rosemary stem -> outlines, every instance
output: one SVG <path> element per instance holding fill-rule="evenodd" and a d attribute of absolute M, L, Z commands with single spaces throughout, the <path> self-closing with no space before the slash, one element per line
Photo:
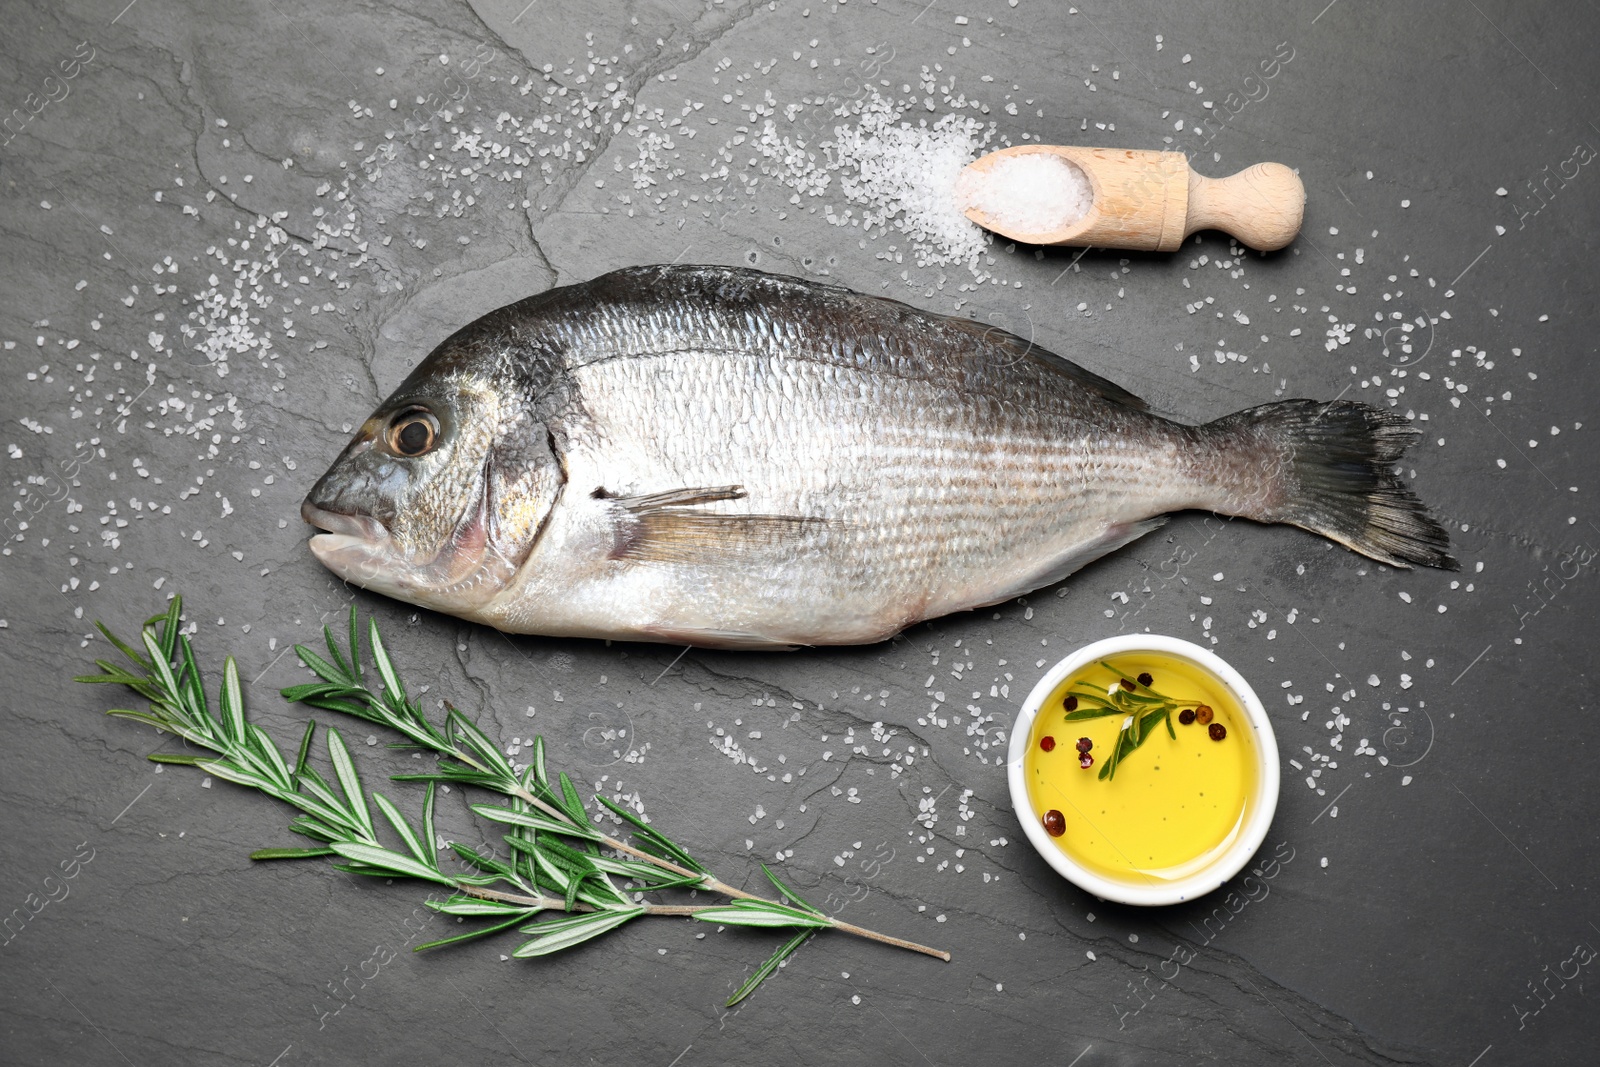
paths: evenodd
<path fill-rule="evenodd" d="M 559 910 L 565 910 L 565 901 L 541 896 L 526 896 L 469 884 L 455 883 L 455 888 L 461 893 L 479 898 L 531 907 Z M 591 911 L 596 910 L 588 905 L 575 903 L 571 911 Z"/>
<path fill-rule="evenodd" d="M 880 933 L 832 918 L 830 926 L 843 932 L 938 958 L 946 962 L 951 959 L 950 953 L 909 941 Z M 659 916 L 691 916 L 719 905 L 671 905 L 645 904 L 645 914 Z"/>
<path fill-rule="evenodd" d="M 938 958 L 946 962 L 950 961 L 951 957 L 950 953 L 906 940 L 879 933 L 835 918 L 831 920 L 833 928 L 868 939 Z"/>
<path fill-rule="evenodd" d="M 699 912 L 711 907 L 718 907 L 722 905 L 678 905 L 644 904 L 645 914 L 661 916 L 692 916 Z"/>
<path fill-rule="evenodd" d="M 564 902 L 541 896 L 528 896 L 482 887 L 457 883 L 456 888 L 462 893 L 481 898 L 525 906 L 557 910 L 564 908 Z M 835 918 L 831 920 L 831 925 L 840 931 L 938 958 L 946 962 L 951 959 L 950 953 L 870 930 Z M 692 905 L 644 904 L 644 910 L 647 915 L 660 916 L 691 917 L 698 913 L 720 905 Z M 570 910 L 574 912 L 591 912 L 597 910 L 588 905 L 576 903 Z M 738 895 L 748 899 L 764 899 L 740 891 Z M 716 891 L 727 893 L 732 888 L 723 886 Z"/>

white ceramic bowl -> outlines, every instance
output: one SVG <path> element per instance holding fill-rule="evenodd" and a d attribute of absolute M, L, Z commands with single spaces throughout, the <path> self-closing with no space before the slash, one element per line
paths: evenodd
<path fill-rule="evenodd" d="M 1059 874 L 1096 897 L 1134 905 L 1166 905 L 1196 898 L 1221 886 L 1247 864 L 1264 839 L 1275 812 L 1280 786 L 1280 766 L 1274 733 L 1261 702 L 1244 678 L 1221 658 L 1201 646 L 1176 638 L 1147 634 L 1112 637 L 1089 644 L 1056 663 L 1029 693 L 1011 731 L 1007 764 L 1011 798 L 1020 823 L 1031 844 Z M 1252 730 L 1257 764 L 1256 789 L 1243 825 L 1230 846 L 1209 864 L 1194 873 L 1178 879 L 1142 884 L 1113 880 L 1076 862 L 1052 839 L 1032 810 L 1024 767 L 1034 721 L 1044 704 L 1071 675 L 1098 659 L 1138 652 L 1156 652 L 1186 659 L 1210 674 L 1236 697 Z"/>

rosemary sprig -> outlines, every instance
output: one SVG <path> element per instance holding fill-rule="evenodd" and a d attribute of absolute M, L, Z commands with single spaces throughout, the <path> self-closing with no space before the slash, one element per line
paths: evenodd
<path fill-rule="evenodd" d="M 1072 695 L 1077 701 L 1077 707 L 1064 713 L 1066 721 L 1081 721 L 1121 714 L 1125 719 L 1117 738 L 1097 777 L 1101 780 L 1112 780 L 1124 759 L 1148 739 L 1156 725 L 1164 724 L 1170 737 L 1177 739 L 1170 719 L 1182 706 L 1194 703 L 1177 701 L 1125 675 L 1103 660 L 1098 663 L 1120 681 L 1109 690 L 1080 679 L 1074 683 Z"/>
<path fill-rule="evenodd" d="M 568 949 L 644 916 L 681 916 L 728 925 L 790 928 L 799 931 L 754 972 L 726 1004 L 742 1001 L 813 933 L 828 927 L 949 961 L 948 953 L 840 921 L 812 907 L 763 864 L 761 869 L 778 892 L 777 901 L 741 890 L 715 877 L 688 852 L 637 815 L 597 795 L 595 800 L 628 823 L 632 844 L 597 829 L 567 774 L 549 778 L 542 737 L 534 740 L 532 762 L 520 775 L 474 723 L 448 703 L 443 726 L 428 721 L 420 705 L 409 698 L 373 620 L 367 627 L 368 644 L 381 689 L 366 686 L 355 608 L 351 608 L 348 647 L 342 650 L 325 627 L 328 660 L 298 644 L 296 654 L 322 681 L 283 689 L 284 699 L 361 718 L 394 729 L 409 747 L 421 747 L 442 757 L 436 772 L 393 776 L 393 780 L 427 782 L 421 825 L 415 828 L 384 794 L 364 791 L 348 746 L 335 728 L 325 730 L 324 746 L 338 789 L 309 764 L 317 723 L 307 722 L 292 768 L 269 735 L 248 720 L 235 661 L 226 657 L 216 713 L 211 710 L 190 642 L 181 631 L 182 598 L 174 597 L 166 611 L 145 621 L 139 634 L 143 652 L 96 625 L 135 668 L 96 659 L 102 674 L 77 677 L 78 682 L 123 684 L 150 702 L 149 710 L 113 709 L 107 712 L 172 734 L 214 755 L 155 753 L 153 762 L 193 765 L 219 778 L 258 790 L 298 810 L 288 828 L 316 843 L 313 847 L 259 849 L 250 858 L 260 860 L 335 857 L 337 869 L 360 875 L 415 878 L 453 888 L 450 898 L 426 903 L 439 912 L 488 922 L 465 933 L 417 946 L 417 952 L 517 928 L 530 937 L 511 954 L 528 958 Z M 434 824 L 435 785 L 442 782 L 480 787 L 508 798 L 505 804 L 471 803 L 473 813 L 504 828 L 510 855 L 504 860 L 450 842 L 451 851 L 478 874 L 447 873 L 438 862 Z M 642 894 L 680 888 L 703 889 L 731 898 L 727 904 L 667 904 L 642 901 Z M 370 807 L 379 811 L 400 848 L 382 843 Z M 543 911 L 561 912 L 558 918 L 530 922 Z M 632 898 L 616 877 L 634 882 Z"/>

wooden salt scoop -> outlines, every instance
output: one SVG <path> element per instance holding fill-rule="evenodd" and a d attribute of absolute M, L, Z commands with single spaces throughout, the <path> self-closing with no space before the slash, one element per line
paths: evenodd
<path fill-rule="evenodd" d="M 964 211 L 970 220 L 1007 238 L 1034 245 L 1083 246 L 1162 251 L 1177 250 L 1185 238 L 1201 229 L 1221 229 L 1247 246 L 1264 252 L 1282 249 L 1296 237 L 1304 217 L 1305 189 L 1297 175 L 1286 165 L 1262 162 L 1225 178 L 1211 179 L 1191 171 L 1184 153 L 1053 145 L 1020 145 L 991 152 L 969 164 L 965 170 L 979 178 L 1004 157 L 1039 153 L 1054 154 L 1079 167 L 1094 193 L 1090 210 L 1060 230 L 1027 233 L 1001 224 L 975 206 Z"/>

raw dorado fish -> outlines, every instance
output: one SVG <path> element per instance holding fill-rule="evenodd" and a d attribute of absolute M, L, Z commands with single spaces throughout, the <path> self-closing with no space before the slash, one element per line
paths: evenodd
<path fill-rule="evenodd" d="M 1417 434 L 1400 415 L 1360 404 L 1289 399 L 1190 427 L 1158 416 L 1126 390 L 1009 332 L 829 285 L 720 266 L 653 266 L 626 269 L 528 298 L 488 314 L 443 341 L 361 427 L 303 504 L 314 554 L 343 579 L 406 601 L 514 632 L 745 648 L 878 642 L 921 620 L 1003 601 L 1051 584 L 1162 524 L 1165 513 L 1193 508 L 1306 528 L 1385 563 L 1453 567 L 1446 534 L 1391 469 Z"/>

